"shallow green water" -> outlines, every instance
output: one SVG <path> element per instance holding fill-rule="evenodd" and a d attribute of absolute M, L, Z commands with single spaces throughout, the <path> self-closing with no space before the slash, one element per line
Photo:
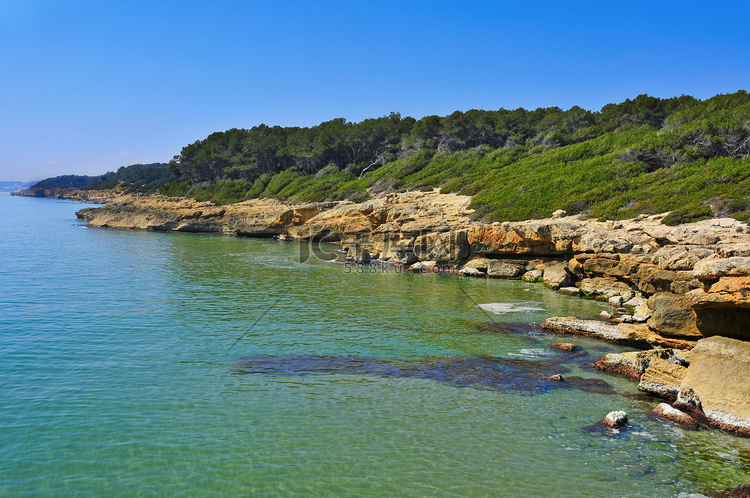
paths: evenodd
<path fill-rule="evenodd" d="M 0 495 L 78 495 L 191 494 L 475 496 L 512 495 L 669 496 L 750 483 L 750 441 L 710 431 L 685 431 L 646 416 L 658 401 L 640 398 L 632 381 L 603 375 L 548 347 L 559 339 L 528 328 L 502 332 L 485 326 L 489 318 L 474 304 L 503 303 L 493 318 L 500 322 L 538 323 L 552 315 L 595 316 L 602 304 L 562 297 L 537 284 L 377 272 L 359 273 L 329 262 L 297 263 L 297 246 L 241 238 L 88 229 L 74 219 L 80 203 L 0 196 L 0 311 Z M 462 386 L 437 358 L 459 363 L 488 357 L 497 358 L 497 372 L 514 373 L 515 383 L 481 384 L 483 369 Z M 586 391 L 543 381 L 544 365 L 566 375 L 604 380 L 612 386 L 612 393 Z M 613 409 L 626 409 L 632 422 L 620 435 L 582 430 Z M 294 372 L 242 373 L 246 361 L 287 365 Z M 592 359 L 617 347 L 576 338 Z M 356 366 L 336 370 L 336 361 L 348 361 Z"/>

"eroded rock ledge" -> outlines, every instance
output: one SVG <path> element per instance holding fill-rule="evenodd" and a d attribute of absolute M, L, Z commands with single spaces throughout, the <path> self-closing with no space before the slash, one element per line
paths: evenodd
<path fill-rule="evenodd" d="M 245 236 L 338 243 L 349 259 L 362 265 L 378 259 L 421 271 L 432 268 L 480 278 L 512 278 L 539 282 L 564 294 L 587 296 L 606 301 L 615 308 L 606 320 L 586 321 L 569 318 L 552 318 L 544 325 L 549 331 L 586 334 L 643 348 L 656 347 L 702 351 L 699 345 L 720 339 L 748 345 L 750 340 L 750 228 L 734 219 L 715 219 L 672 227 L 661 224 L 664 215 L 645 216 L 618 222 L 586 220 L 556 212 L 550 219 L 487 224 L 470 220 L 469 197 L 433 192 L 411 192 L 387 195 L 359 204 L 349 202 L 290 205 L 274 200 L 256 200 L 223 206 L 181 198 L 124 196 L 102 207 L 81 209 L 76 215 L 93 226 L 190 232 L 229 233 Z M 681 370 L 670 367 L 678 363 L 661 357 L 648 363 L 654 366 L 637 374 L 641 385 L 667 386 L 650 389 L 659 395 L 692 402 L 686 386 L 696 382 L 692 373 L 680 379 Z M 750 413 L 729 403 L 730 395 L 715 398 L 693 387 L 697 397 L 695 409 L 702 410 L 715 425 L 741 432 Z M 666 376 L 675 377 L 669 385 L 658 382 Z M 701 367 L 689 367 L 696 375 L 703 376 Z M 636 368 L 620 361 L 620 370 Z M 704 370 L 710 378 L 718 373 Z M 705 360 L 718 366 L 720 360 Z"/>

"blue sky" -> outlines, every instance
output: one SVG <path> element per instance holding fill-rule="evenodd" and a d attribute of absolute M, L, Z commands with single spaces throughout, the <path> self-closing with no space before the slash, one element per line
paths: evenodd
<path fill-rule="evenodd" d="M 355 122 L 394 111 L 417 117 L 463 110 L 577 105 L 592 110 L 645 93 L 663 98 L 686 94 L 702 99 L 750 87 L 750 2 L 599 1 L 366 1 L 138 0 L 2 0 L 0 7 L 0 180 L 34 180 L 61 174 L 100 174 L 131 163 L 167 161 L 183 147 L 216 131 L 257 125 L 310 126 L 339 116 Z"/>

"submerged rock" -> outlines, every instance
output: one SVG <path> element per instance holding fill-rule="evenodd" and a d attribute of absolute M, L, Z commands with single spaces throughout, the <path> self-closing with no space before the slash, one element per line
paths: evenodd
<path fill-rule="evenodd" d="M 561 366 L 541 361 L 487 357 L 483 356 L 463 358 L 426 358 L 409 360 L 354 356 L 280 355 L 261 355 L 241 358 L 235 364 L 233 370 L 237 373 L 299 375 L 343 373 L 351 374 L 372 375 L 383 377 L 412 377 L 432 380 L 456 387 L 471 387 L 530 394 L 545 392 L 553 388 L 574 388 L 610 395 L 614 392 L 609 384 L 599 379 L 587 379 L 575 376 L 567 377 L 564 383 L 551 378 L 561 370 Z"/>
<path fill-rule="evenodd" d="M 563 343 L 553 343 L 550 347 L 554 349 L 557 349 L 563 351 L 570 352 L 574 352 L 581 348 L 577 345 L 570 343 L 565 342 Z"/>

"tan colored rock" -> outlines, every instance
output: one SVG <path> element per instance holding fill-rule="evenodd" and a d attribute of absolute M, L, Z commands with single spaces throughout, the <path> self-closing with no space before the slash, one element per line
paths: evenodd
<path fill-rule="evenodd" d="M 635 294 L 630 286 L 623 282 L 611 278 L 599 277 L 582 279 L 577 285 L 583 292 L 593 295 L 600 295 L 607 298 L 618 295 L 625 297 L 628 299 L 632 298 Z"/>
<path fill-rule="evenodd" d="M 669 399 L 676 399 L 680 389 L 680 385 L 687 372 L 687 368 L 666 359 L 660 358 L 652 359 L 642 375 L 638 387 L 640 391 L 648 392 Z"/>
<path fill-rule="evenodd" d="M 528 271 L 522 275 L 521 280 L 527 282 L 536 282 L 543 277 L 543 270 L 534 269 Z"/>
<path fill-rule="evenodd" d="M 518 278 L 526 272 L 526 268 L 527 262 L 523 260 L 499 259 L 501 260 L 491 260 L 488 266 L 487 273 L 488 276 L 494 278 L 503 278 L 507 279 Z"/>
<path fill-rule="evenodd" d="M 479 270 L 481 272 L 486 274 L 488 268 L 491 260 L 486 258 L 474 258 L 466 263 L 463 268 L 467 268 Z"/>
<path fill-rule="evenodd" d="M 683 294 L 687 292 L 693 287 L 699 287 L 700 285 L 697 281 L 694 286 L 691 283 L 694 279 L 692 272 L 686 271 L 673 271 L 660 269 L 656 265 L 639 265 L 633 280 L 637 285 L 639 290 L 645 293 L 650 294 L 661 292 L 669 292 Z"/>
<path fill-rule="evenodd" d="M 638 381 L 648 366 L 651 360 L 655 357 L 656 353 L 652 350 L 645 351 L 618 353 L 610 353 L 599 359 L 594 366 L 598 369 L 610 373 L 618 374 Z"/>
<path fill-rule="evenodd" d="M 543 278 L 543 282 L 545 286 L 555 290 L 569 286 L 572 280 L 565 263 L 557 262 L 550 262 L 545 265 Z"/>
<path fill-rule="evenodd" d="M 474 277 L 486 277 L 486 273 L 474 268 L 464 268 L 459 271 L 459 275 Z"/>
<path fill-rule="evenodd" d="M 750 434 L 750 358 L 750 343 L 729 338 L 715 336 L 700 340 L 690 354 L 690 365 L 681 383 L 678 398 L 678 406 L 701 410 L 712 426 L 743 434 Z"/>
<path fill-rule="evenodd" d="M 561 343 L 553 343 L 550 347 L 554 349 L 556 349 L 567 352 L 574 352 L 581 348 L 577 345 L 570 343 L 565 342 Z"/>
<path fill-rule="evenodd" d="M 698 338 L 703 336 L 696 324 L 696 315 L 692 307 L 693 301 L 690 296 L 682 296 L 666 293 L 658 293 L 650 297 L 648 301 L 648 306 L 652 311 L 651 317 L 647 322 L 649 327 L 660 335 L 667 336 L 687 338 Z"/>
<path fill-rule="evenodd" d="M 654 261 L 660 270 L 692 270 L 697 262 L 716 253 L 713 249 L 706 247 L 693 245 L 679 244 L 677 245 L 671 245 L 660 248 L 654 255 Z M 703 245 L 713 245 L 719 240 L 719 236 L 697 233 L 686 236 L 686 242 L 690 244 L 703 243 Z"/>
<path fill-rule="evenodd" d="M 696 318 L 696 326 L 704 336 L 720 335 L 743 340 L 750 340 L 750 277 L 723 277 L 709 288 L 708 292 L 697 291 L 690 294 L 692 298 L 692 305 Z"/>
<path fill-rule="evenodd" d="M 646 322 L 650 318 L 652 313 L 650 308 L 648 306 L 646 302 L 634 308 L 633 319 L 637 322 Z"/>
<path fill-rule="evenodd" d="M 626 324 L 613 324 L 599 320 L 586 320 L 573 317 L 550 317 L 539 326 L 549 332 L 565 334 L 574 334 L 592 337 L 612 342 L 646 348 L 651 346 L 647 340 L 638 336 L 634 329 L 626 327 Z"/>
<path fill-rule="evenodd" d="M 652 412 L 654 414 L 679 424 L 694 427 L 699 425 L 695 419 L 681 410 L 677 409 L 666 403 L 660 403 Z"/>
<path fill-rule="evenodd" d="M 750 257 L 732 257 L 728 258 L 710 257 L 697 262 L 693 270 L 693 275 L 698 279 L 702 281 L 714 281 L 725 276 L 750 276 Z"/>

